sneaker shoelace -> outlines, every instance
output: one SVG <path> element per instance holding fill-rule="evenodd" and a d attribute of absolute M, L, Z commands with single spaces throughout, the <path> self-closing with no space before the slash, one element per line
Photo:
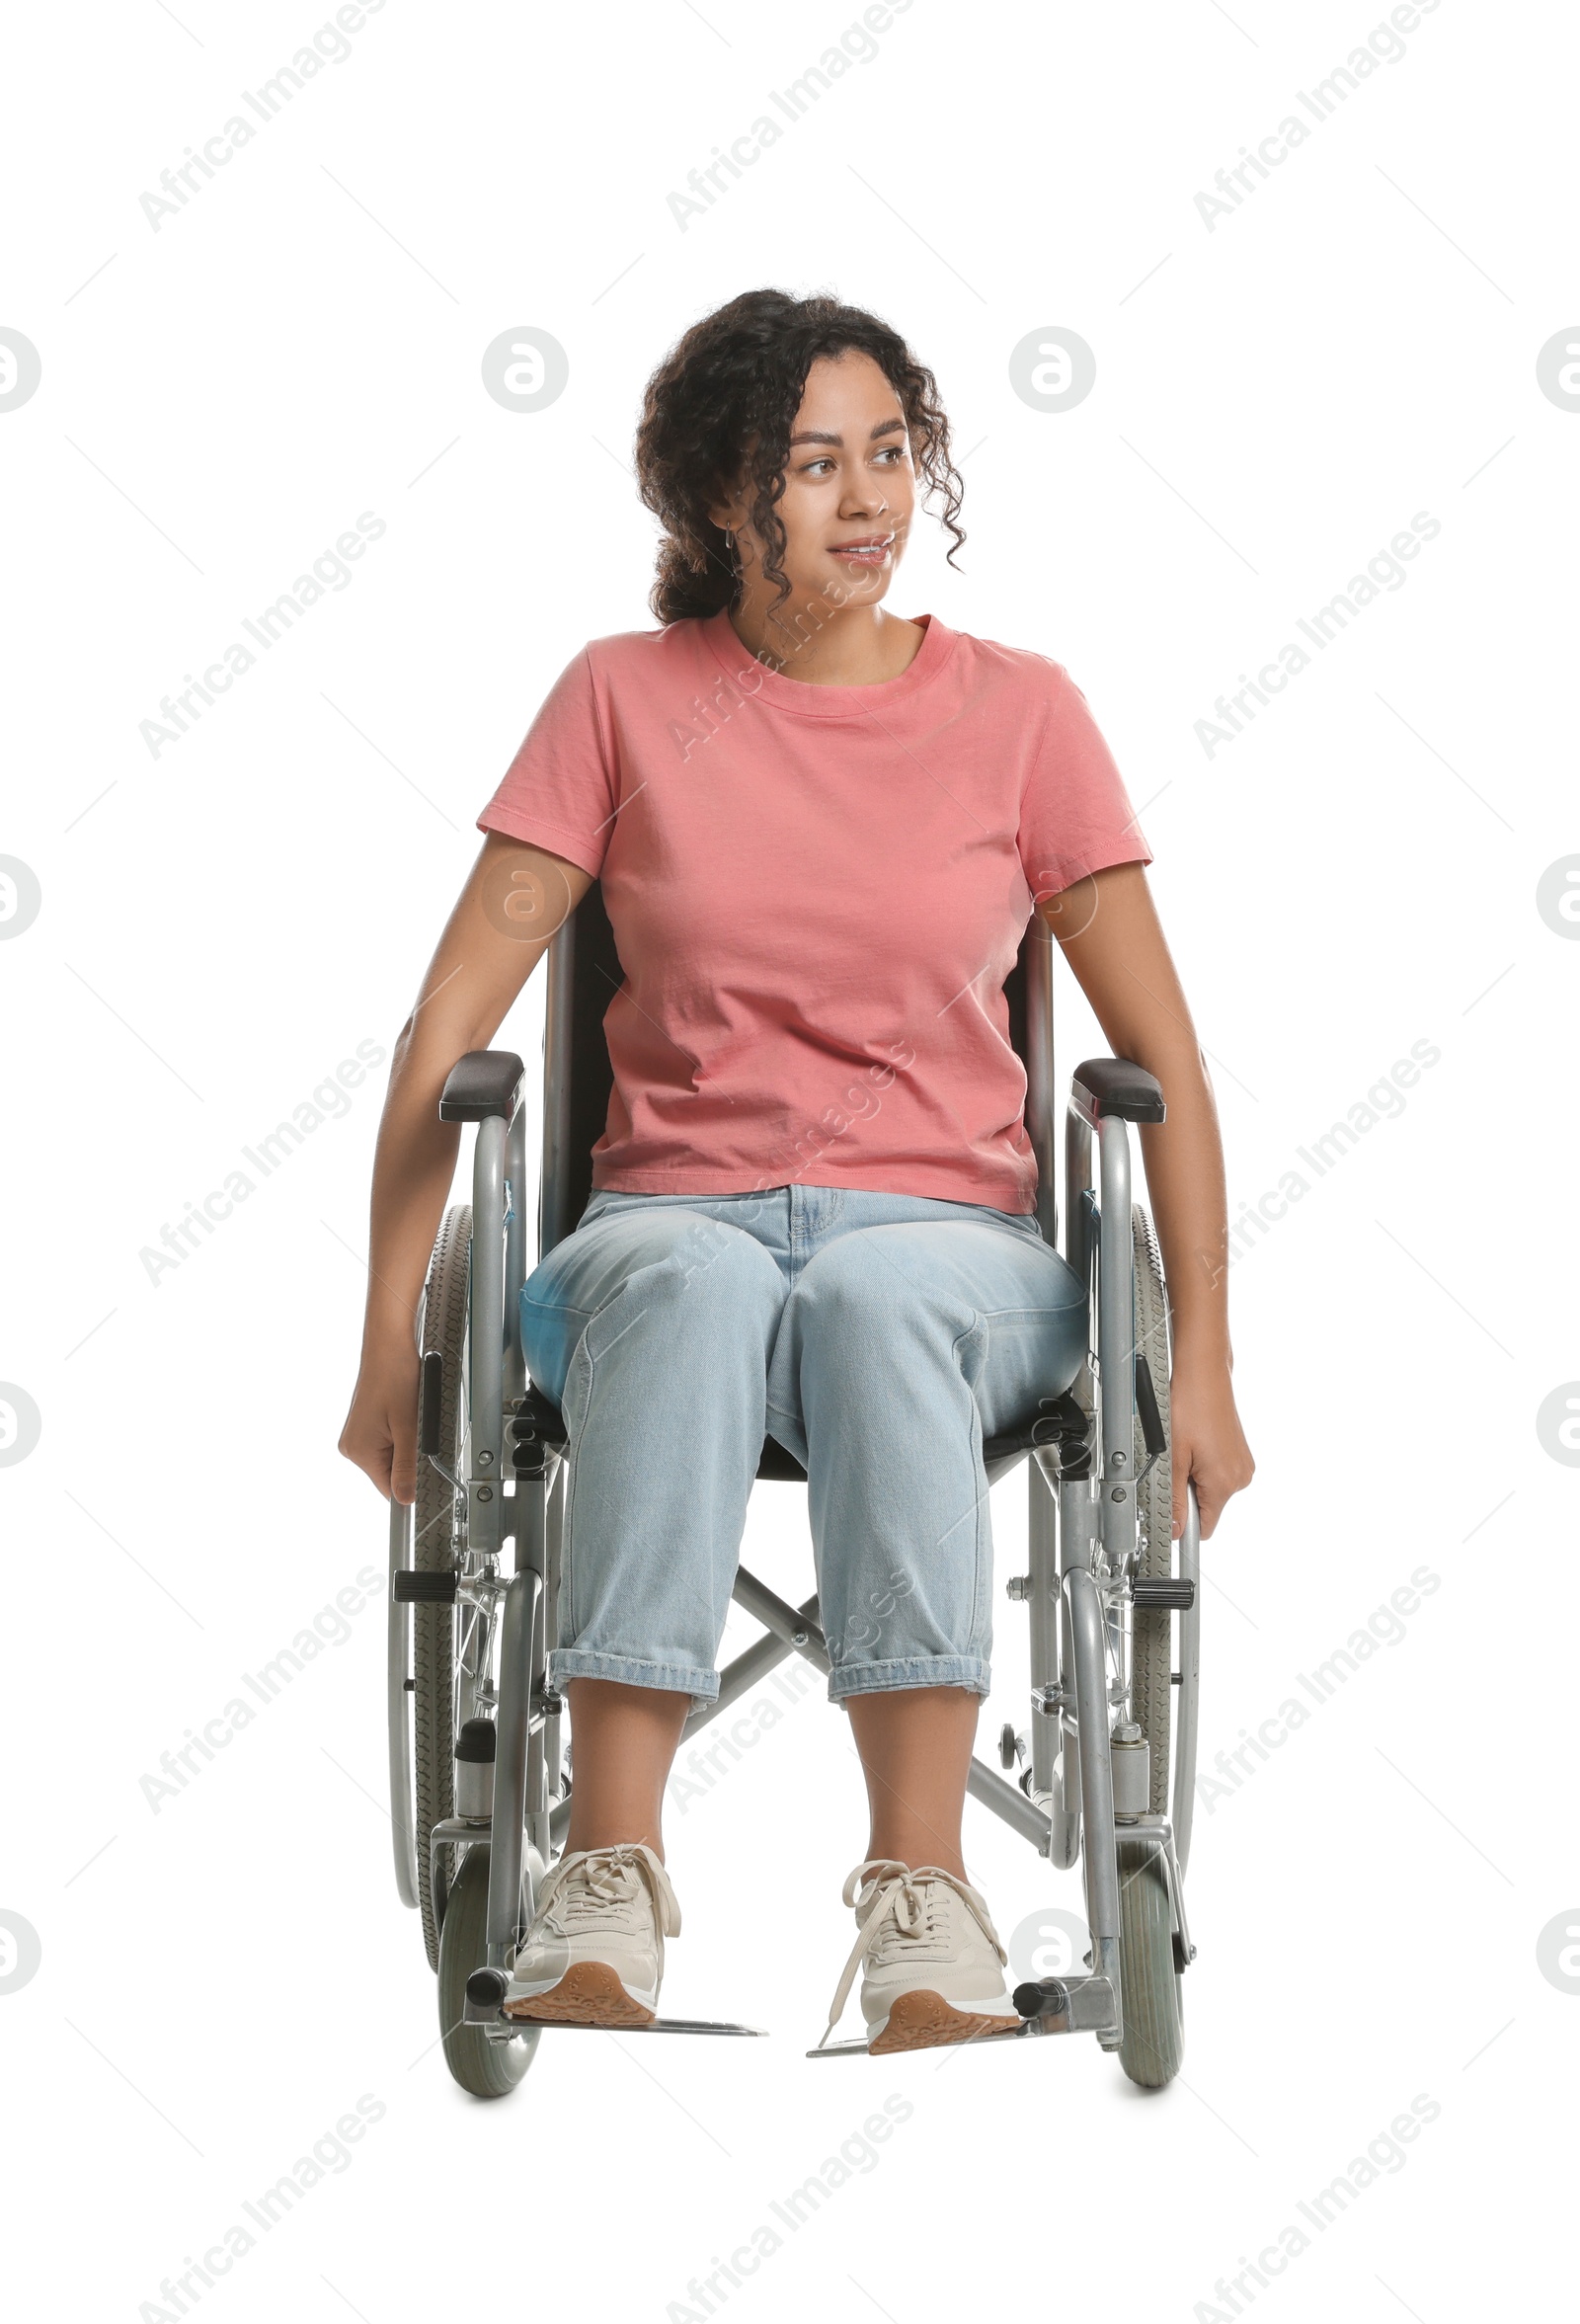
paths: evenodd
<path fill-rule="evenodd" d="M 624 1843 L 582 1853 L 556 1867 L 542 1886 L 533 1934 L 551 1932 L 568 1937 L 590 1924 L 606 1924 L 611 1915 L 627 1921 L 630 1913 L 619 1908 L 635 1906 L 644 1885 L 651 1891 L 655 1920 L 662 1925 L 662 1902 L 651 1866 L 635 1844 Z"/>
<path fill-rule="evenodd" d="M 1008 1959 L 981 1895 L 957 1877 L 938 1867 L 911 1868 L 896 1860 L 869 1860 L 855 1868 L 844 1883 L 842 1901 L 865 1913 L 834 1996 L 828 2025 L 817 2046 L 822 2047 L 832 2033 L 845 2006 L 859 1963 L 870 1947 L 873 1965 L 885 1964 L 903 1954 L 917 1961 L 937 1959 L 948 1947 L 940 1909 L 935 1909 L 936 1883 L 942 1883 L 958 1893 L 990 1942 L 1001 1964 Z"/>

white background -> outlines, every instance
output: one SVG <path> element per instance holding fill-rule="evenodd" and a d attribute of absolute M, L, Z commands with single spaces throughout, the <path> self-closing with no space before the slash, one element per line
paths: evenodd
<path fill-rule="evenodd" d="M 860 10 L 674 1 L 592 12 L 390 5 L 157 233 L 138 201 L 331 18 L 305 7 L 135 1 L 13 19 L 1 170 L 13 231 L 1 321 L 40 349 L 40 387 L 0 421 L 7 506 L 4 850 L 42 884 L 36 924 L 1 949 L 11 1120 L 0 1369 L 40 1410 L 38 1449 L 1 1473 L 10 1623 L 4 1907 L 39 1933 L 40 1967 L 0 1996 L 16 2314 L 174 2316 L 158 2291 L 367 2092 L 386 2110 L 358 2146 L 198 2302 L 217 2317 L 706 2313 L 686 2292 L 896 2092 L 914 2109 L 885 2147 L 718 2310 L 764 2318 L 1132 2311 L 1442 2323 L 1528 2300 L 1568 2184 L 1553 2133 L 1580 2019 L 1579 1978 L 1542 1975 L 1540 1934 L 1580 1907 L 1571 1837 L 1575 1472 L 1538 1438 L 1538 1407 L 1575 1375 L 1573 943 L 1537 911 L 1540 875 L 1574 850 L 1572 548 L 1580 419 L 1540 390 L 1538 351 L 1576 324 L 1571 105 L 1578 42 L 1563 11 L 1448 1 L 1214 231 L 1195 199 L 1387 18 L 1358 5 L 913 6 L 747 177 L 681 232 L 667 199 L 859 19 Z M 889 603 L 1062 660 L 1089 696 L 1157 854 L 1150 878 L 1212 1067 L 1235 1215 L 1422 1039 L 1441 1061 L 1233 1269 L 1235 1387 L 1259 1473 L 1205 1549 L 1203 1771 L 1425 1564 L 1440 1585 L 1299 1733 L 1196 1814 L 1184 2072 L 1165 2096 L 1141 2096 L 1091 2040 L 809 2064 L 853 1928 L 837 1892 L 866 1836 L 847 1725 L 814 1690 L 668 1832 L 684 1921 L 664 2006 L 769 2026 L 756 2044 L 549 2036 L 514 2097 L 482 2107 L 447 2080 L 417 1920 L 395 1898 L 384 1798 L 383 1618 L 378 1603 L 157 1814 L 139 1782 L 385 1549 L 384 1503 L 335 1450 L 356 1369 L 370 1162 L 384 1070 L 157 1289 L 138 1254 L 366 1039 L 388 1049 L 478 843 L 474 823 L 553 677 L 587 637 L 646 626 L 655 525 L 634 498 L 629 442 L 644 378 L 690 320 L 761 283 L 870 304 L 936 371 L 967 486 L 960 574 L 923 523 Z M 138 728 L 366 510 L 387 524 L 354 575 L 157 760 Z M 1253 725 L 1209 760 L 1193 728 L 1421 510 L 1442 532 Z M 1421 2093 L 1442 2111 L 1273 2284 L 1215 2294 Z M 1081 1891 L 973 1804 L 966 1857 L 1005 1935 Z M 1096 387 L 1068 413 L 1034 411 L 1009 384 L 1010 349 L 1057 324 L 1094 348 Z M 526 416 L 483 393 L 482 349 L 525 325 L 567 349 L 567 391 Z M 759 1486 L 743 1555 L 792 1597 L 812 1587 L 804 1490 Z M 1024 1621 L 1003 1600 L 981 1747 L 1026 1714 Z M 1022 1563 L 1024 1470 L 994 1493 L 1000 1577 Z M 1062 971 L 1062 1065 L 1103 1045 Z M 499 1035 L 536 1066 L 538 980 Z"/>

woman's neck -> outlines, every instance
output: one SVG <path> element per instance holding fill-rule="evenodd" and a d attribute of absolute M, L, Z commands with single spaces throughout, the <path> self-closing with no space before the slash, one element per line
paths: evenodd
<path fill-rule="evenodd" d="M 769 612 L 771 598 L 763 604 L 748 598 L 728 614 L 735 634 L 754 658 L 779 675 L 814 685 L 852 686 L 886 682 L 903 674 L 920 650 L 926 636 L 923 628 L 874 605 L 833 608 L 813 592 L 798 601 L 794 595 Z"/>

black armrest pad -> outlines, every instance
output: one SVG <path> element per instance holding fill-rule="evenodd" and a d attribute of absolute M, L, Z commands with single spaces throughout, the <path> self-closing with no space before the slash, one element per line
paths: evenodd
<path fill-rule="evenodd" d="M 1130 1061 L 1100 1057 L 1080 1063 L 1072 1077 L 1072 1101 L 1080 1115 L 1095 1126 L 1104 1117 L 1136 1122 L 1158 1123 L 1166 1119 L 1162 1090 L 1154 1077 Z"/>
<path fill-rule="evenodd" d="M 485 1050 L 465 1054 L 452 1068 L 445 1082 L 438 1112 L 443 1121 L 474 1122 L 497 1116 L 509 1123 L 518 1103 L 525 1070 L 522 1059 L 514 1053 Z"/>

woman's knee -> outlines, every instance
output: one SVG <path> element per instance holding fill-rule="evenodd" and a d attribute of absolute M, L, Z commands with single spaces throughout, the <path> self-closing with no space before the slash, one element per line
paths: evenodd
<path fill-rule="evenodd" d="M 930 1277 L 896 1241 L 902 1229 L 855 1231 L 827 1245 L 803 1270 L 792 1295 L 800 1336 L 855 1349 L 865 1341 L 891 1349 L 910 1335 L 925 1335 L 948 1347 L 980 1327 L 980 1310 L 945 1281 Z"/>
<path fill-rule="evenodd" d="M 632 1330 L 645 1331 L 681 1362 L 688 1343 L 716 1346 L 739 1338 L 745 1347 L 763 1344 L 783 1299 L 783 1280 L 774 1258 L 752 1236 L 705 1216 L 669 1209 L 641 1221 L 642 1234 L 623 1239 L 626 1248 L 611 1247 L 613 1238 L 594 1253 L 591 1243 L 556 1270 L 553 1258 L 529 1277 L 521 1294 L 522 1349 L 532 1378 L 558 1401 L 582 1341 L 595 1354 Z"/>

